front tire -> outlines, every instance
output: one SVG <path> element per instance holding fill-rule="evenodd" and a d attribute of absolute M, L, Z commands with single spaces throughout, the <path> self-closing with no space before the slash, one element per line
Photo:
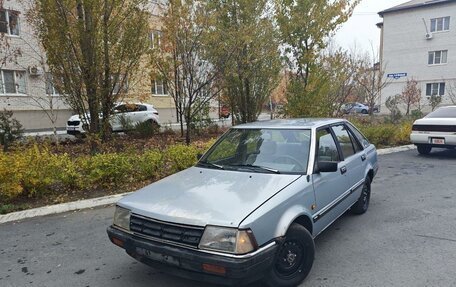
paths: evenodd
<path fill-rule="evenodd" d="M 367 114 L 369 112 L 365 109 L 364 109 L 360 112 L 363 114 Z"/>
<path fill-rule="evenodd" d="M 361 194 L 356 203 L 351 207 L 350 211 L 354 214 L 360 215 L 361 214 L 365 213 L 368 209 L 370 201 L 371 187 L 371 181 L 369 175 L 365 180 L 362 190 Z"/>
<path fill-rule="evenodd" d="M 430 153 L 432 149 L 432 147 L 428 145 L 417 145 L 417 149 L 419 154 L 424 155 L 426 155 Z"/>
<path fill-rule="evenodd" d="M 277 253 L 272 267 L 265 279 L 266 284 L 271 287 L 289 287 L 296 286 L 302 282 L 307 276 L 312 268 L 315 252 L 315 247 L 313 239 L 309 231 L 299 224 L 293 223 L 290 227 L 285 237 L 285 240 L 280 247 Z"/>

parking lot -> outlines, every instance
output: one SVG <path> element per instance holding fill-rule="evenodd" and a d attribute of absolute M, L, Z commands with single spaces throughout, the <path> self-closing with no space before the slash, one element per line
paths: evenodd
<path fill-rule="evenodd" d="M 371 205 L 367 213 L 360 216 L 344 215 L 316 239 L 316 260 L 309 276 L 301 286 L 456 286 L 456 151 L 436 150 L 428 156 L 418 156 L 416 150 L 379 156 L 380 170 L 372 185 Z M 109 242 L 105 230 L 112 220 L 113 207 L 95 209 L 32 219 L 17 223 L 0 224 L 0 286 L 132 286 L 208 287 L 212 285 L 180 279 L 156 271 L 130 258 L 120 249 Z M 263 286 L 259 283 L 251 286 Z"/>

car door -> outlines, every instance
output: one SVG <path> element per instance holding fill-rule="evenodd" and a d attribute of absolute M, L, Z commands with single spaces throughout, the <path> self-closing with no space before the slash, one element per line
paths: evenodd
<path fill-rule="evenodd" d="M 124 115 L 126 111 L 126 106 L 124 103 L 113 108 L 112 115 L 110 118 L 110 123 L 113 131 L 118 131 L 122 129 L 122 118 Z"/>
<path fill-rule="evenodd" d="M 136 106 L 135 117 L 135 121 L 136 123 L 140 123 L 145 122 L 148 118 L 148 114 L 151 113 L 147 111 L 147 107 L 144 105 L 137 104 Z"/>
<path fill-rule="evenodd" d="M 366 167 L 366 157 L 363 150 L 355 139 L 353 135 L 349 130 L 346 125 L 342 123 L 331 127 L 333 131 L 336 138 L 344 159 L 346 171 L 345 174 L 348 180 L 351 193 L 347 198 L 347 202 L 354 203 L 358 199 L 362 185 L 364 182 L 364 178 Z"/>
<path fill-rule="evenodd" d="M 316 134 L 315 171 L 312 176 L 312 180 L 314 188 L 316 205 L 314 211 L 313 217 L 315 232 L 318 234 L 344 212 L 348 207 L 344 200 L 350 189 L 349 182 L 346 175 L 346 163 L 343 159 L 336 140 L 330 127 L 317 129 Z M 318 172 L 318 161 L 329 161 L 338 163 L 338 170 L 335 172 Z"/>

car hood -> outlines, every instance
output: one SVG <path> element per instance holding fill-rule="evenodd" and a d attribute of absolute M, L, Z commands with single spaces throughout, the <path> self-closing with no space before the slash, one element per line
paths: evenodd
<path fill-rule="evenodd" d="M 415 125 L 455 125 L 456 123 L 456 118 L 421 118 L 423 119 L 419 119 L 414 122 Z"/>
<path fill-rule="evenodd" d="M 164 221 L 198 226 L 213 225 L 237 227 L 249 214 L 279 191 L 300 177 L 300 175 L 271 174 L 231 171 L 193 167 L 154 183 L 120 200 L 117 205 L 130 209 L 134 213 Z"/>

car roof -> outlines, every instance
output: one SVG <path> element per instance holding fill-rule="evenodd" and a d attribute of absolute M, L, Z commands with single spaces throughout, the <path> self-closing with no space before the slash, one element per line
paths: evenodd
<path fill-rule="evenodd" d="M 155 105 L 146 103 L 138 102 L 118 102 L 114 103 L 114 106 L 116 106 L 128 104 L 143 105 L 145 106 L 154 108 L 154 106 Z"/>
<path fill-rule="evenodd" d="M 238 125 L 233 127 L 237 129 L 258 129 L 262 128 L 271 129 L 310 129 L 341 122 L 347 122 L 343 119 L 323 118 L 297 118 L 295 119 L 280 119 L 264 121 L 260 121 Z"/>

